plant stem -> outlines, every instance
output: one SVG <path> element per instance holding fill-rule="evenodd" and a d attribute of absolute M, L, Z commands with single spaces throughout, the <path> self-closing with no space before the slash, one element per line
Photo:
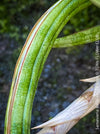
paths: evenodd
<path fill-rule="evenodd" d="M 77 33 L 75 33 L 71 35 L 63 37 L 56 39 L 56 42 L 55 40 L 53 48 L 59 48 L 70 47 L 78 45 L 80 45 L 96 41 L 100 39 L 100 26 L 96 26 L 96 27 L 91 28 L 87 30 L 82 31 Z"/>

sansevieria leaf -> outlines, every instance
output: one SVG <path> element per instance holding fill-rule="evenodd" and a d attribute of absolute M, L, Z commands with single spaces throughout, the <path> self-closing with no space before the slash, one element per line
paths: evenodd
<path fill-rule="evenodd" d="M 87 0 L 59 0 L 58 2 L 54 4 L 51 8 L 47 10 L 44 14 L 37 22 L 32 29 L 24 45 L 17 62 L 16 65 L 13 78 L 7 107 L 5 119 L 5 129 L 4 134 L 30 134 L 30 129 L 31 117 L 32 107 L 36 89 L 37 87 L 40 76 L 43 69 L 44 64 L 51 50 L 58 35 L 62 29 L 65 25 L 70 19 L 72 17 L 83 9 L 91 5 L 91 2 Z"/>

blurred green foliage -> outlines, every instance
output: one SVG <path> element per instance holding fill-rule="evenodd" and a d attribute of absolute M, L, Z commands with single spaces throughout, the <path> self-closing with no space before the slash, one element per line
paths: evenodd
<path fill-rule="evenodd" d="M 98 7 L 100 8 L 100 0 L 92 0 L 90 1 L 94 3 L 92 4 L 94 4 Z"/>
<path fill-rule="evenodd" d="M 43 11 L 44 13 L 46 9 L 47 10 L 52 3 L 52 2 L 56 2 L 54 1 L 50 1 L 49 3 L 49 0 L 0 0 L 0 27 L 1 31 L 0 29 L 0 34 L 5 34 L 10 37 L 15 39 L 18 40 L 20 39 L 20 37 L 23 39 L 25 39 L 30 29 L 28 28 L 29 24 L 31 26 L 33 26 L 33 25 L 36 21 L 43 13 Z M 21 36 L 22 32 L 24 34 Z M 34 19 L 32 18 L 33 16 L 34 18 Z"/>
<path fill-rule="evenodd" d="M 78 132 L 82 132 L 82 134 L 90 134 L 91 131 L 91 134 L 94 133 L 92 134 L 96 133 L 96 128 L 95 130 L 96 126 L 96 114 L 95 116 L 96 110 L 95 110 L 89 114 L 79 121 L 80 122 L 76 124 L 78 125 L 74 126 L 80 131 Z"/>
<path fill-rule="evenodd" d="M 51 5 L 57 1 L 57 0 L 20 0 L 1 0 L 0 3 L 0 34 L 6 35 L 20 42 L 21 40 L 25 40 L 30 30 L 37 20 Z M 100 18 L 99 9 L 95 6 L 93 5 L 79 13 L 74 17 L 72 18 L 68 24 L 64 27 L 63 32 L 64 35 L 67 35 L 74 32 L 77 32 L 84 29 L 100 24 L 99 16 Z"/>

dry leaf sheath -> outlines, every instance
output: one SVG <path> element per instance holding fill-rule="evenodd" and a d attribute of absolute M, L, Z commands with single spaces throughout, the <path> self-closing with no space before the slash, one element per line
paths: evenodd
<path fill-rule="evenodd" d="M 44 123 L 43 124 L 36 127 L 33 129 L 40 128 L 44 128 L 37 134 L 66 134 L 79 120 L 95 109 L 100 103 L 100 76 L 96 77 L 95 77 L 83 80 L 81 81 L 90 82 L 95 82 L 95 84 L 94 84 L 88 89 L 77 99 L 72 103 L 64 110 L 58 114 L 52 119 Z"/>

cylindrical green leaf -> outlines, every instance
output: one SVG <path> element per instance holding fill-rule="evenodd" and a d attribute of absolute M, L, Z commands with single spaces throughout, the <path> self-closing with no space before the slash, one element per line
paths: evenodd
<path fill-rule="evenodd" d="M 90 5 L 90 1 L 89 3 L 88 0 L 59 0 L 56 4 L 51 7 L 39 20 L 33 28 L 30 33 L 28 37 L 22 50 L 16 65 L 11 88 L 8 103 L 5 120 L 5 134 L 30 134 L 30 126 L 31 118 L 32 106 L 38 82 L 40 76 L 45 62 L 50 51 L 53 46 L 55 40 L 60 32 L 64 26 L 72 16 L 76 14 L 77 12 Z"/>
<path fill-rule="evenodd" d="M 80 45 L 88 43 L 93 42 L 100 39 L 100 26 L 97 26 L 92 28 L 76 33 L 75 33 L 71 35 L 63 37 L 56 39 L 55 43 L 54 44 L 53 48 L 58 48 L 71 47 L 76 45 Z"/>

